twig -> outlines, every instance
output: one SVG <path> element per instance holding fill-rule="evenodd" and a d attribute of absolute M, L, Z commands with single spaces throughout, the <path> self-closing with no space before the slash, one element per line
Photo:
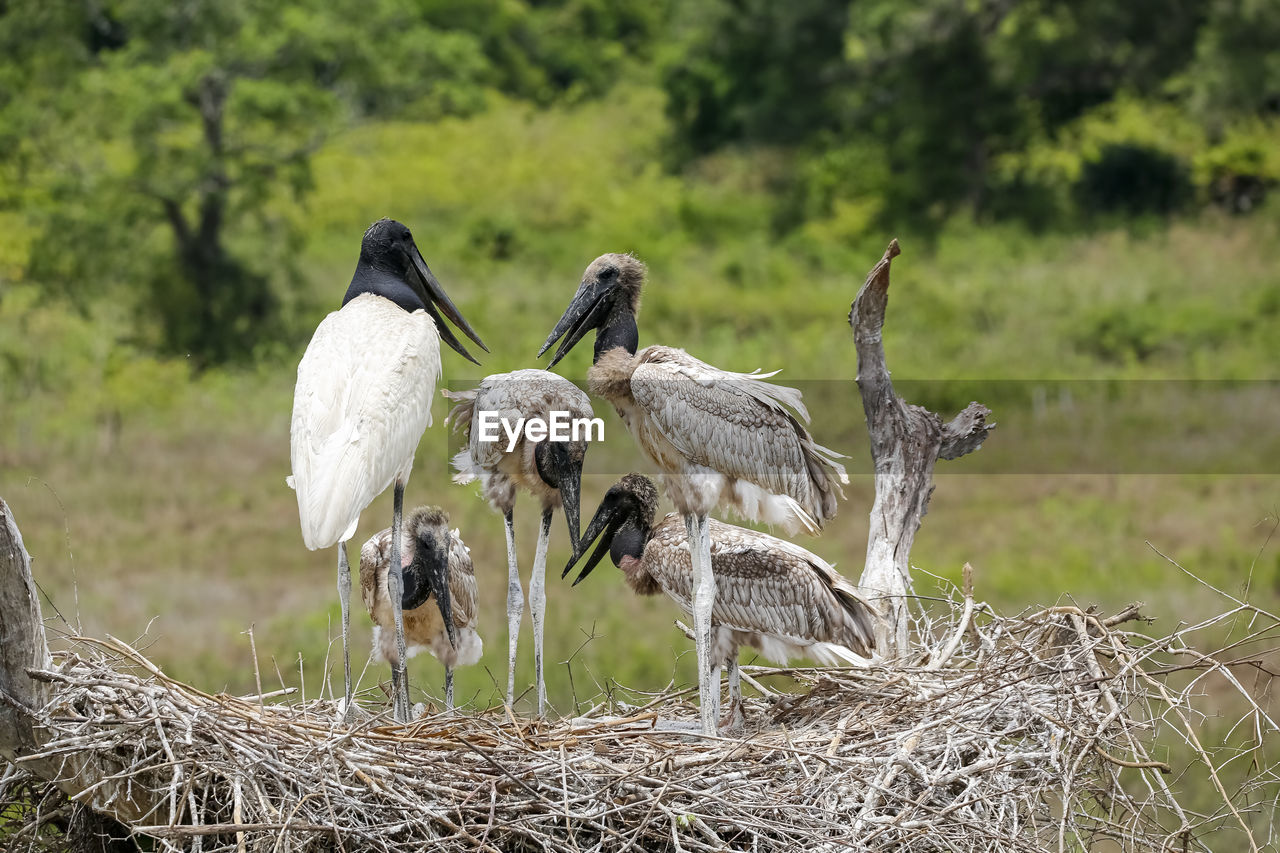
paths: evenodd
<path fill-rule="evenodd" d="M 942 668 L 951 658 L 959 646 L 967 629 L 973 613 L 974 605 L 972 583 L 973 569 L 970 563 L 966 562 L 962 570 L 964 582 L 964 602 L 960 620 L 948 644 L 938 656 L 926 666 L 926 671 L 936 671 Z"/>

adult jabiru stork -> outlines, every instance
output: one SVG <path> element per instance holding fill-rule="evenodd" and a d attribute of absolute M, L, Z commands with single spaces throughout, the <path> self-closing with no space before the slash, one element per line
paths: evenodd
<path fill-rule="evenodd" d="M 529 600 L 534 636 L 535 677 L 538 717 L 544 716 L 546 697 L 543 669 L 543 631 L 546 605 L 545 570 L 552 516 L 556 508 L 563 508 L 573 553 L 577 554 L 580 528 L 580 484 L 588 437 L 582 432 L 566 441 L 552 440 L 550 436 L 534 442 L 522 430 L 513 445 L 503 429 L 496 430 L 497 440 L 485 440 L 477 422 L 483 412 L 513 427 L 534 417 L 549 423 L 554 412 L 562 412 L 574 421 L 594 416 L 589 397 L 571 382 L 546 370 L 526 369 L 486 377 L 476 390 L 442 392 L 457 403 L 449 415 L 455 430 L 464 430 L 468 446 L 453 457 L 457 484 L 480 480 L 482 493 L 493 508 L 504 515 L 509 573 L 507 608 L 509 628 L 509 664 L 506 700 L 509 707 L 514 702 L 514 681 L 519 631 L 523 612 L 524 595 L 520 580 L 512 516 L 518 490 L 526 491 L 541 503 L 542 515 L 529 592 Z"/>
<path fill-rule="evenodd" d="M 454 708 L 453 668 L 459 665 L 472 665 L 480 659 L 484 645 L 476 629 L 477 584 L 471 556 L 457 529 L 450 530 L 448 515 L 438 507 L 420 507 L 410 512 L 405 522 L 400 548 L 403 571 L 402 614 L 407 657 L 426 649 L 445 666 L 445 709 Z M 369 538 L 360 551 L 360 576 L 362 600 L 374 623 L 372 641 L 374 661 L 388 661 L 393 667 L 393 696 L 398 688 L 395 682 L 400 659 L 388 582 L 392 560 L 392 531 L 389 527 Z"/>
<path fill-rule="evenodd" d="M 420 437 L 431 421 L 430 404 L 441 373 L 440 339 L 469 361 L 475 361 L 444 322 L 441 313 L 487 353 L 485 345 L 456 308 L 426 264 L 406 225 L 384 218 L 372 224 L 364 236 L 356 269 L 340 308 L 320 322 L 299 364 L 291 426 L 291 486 L 296 490 L 303 541 L 311 551 L 338 544 L 338 584 L 342 616 L 346 714 L 350 720 L 352 694 L 349 643 L 349 601 L 351 582 L 345 543 L 356 533 L 360 514 L 373 499 L 394 484 L 391 568 L 388 580 L 398 648 L 396 719 L 404 723 L 409 717 L 408 686 L 404 677 L 405 649 L 401 609 L 402 582 L 400 551 L 403 495 Z"/>
<path fill-rule="evenodd" d="M 801 547 L 766 534 L 709 519 L 712 564 L 718 584 L 712 615 L 711 653 L 714 666 L 728 665 L 731 708 L 721 724 L 735 730 L 743 720 L 737 650 L 746 644 L 776 663 L 782 664 L 801 655 L 824 665 L 863 664 L 874 647 L 875 612 L 854 586 L 825 561 Z M 664 592 L 685 611 L 692 613 L 694 581 L 687 527 L 675 512 L 655 521 L 658 493 L 651 480 L 635 473 L 625 476 L 607 492 L 584 534 L 580 551 L 565 568 L 566 576 L 598 536 L 599 543 L 574 581 L 576 587 L 608 553 L 633 591 L 644 596 Z"/>
<path fill-rule="evenodd" d="M 686 523 L 693 551 L 693 620 L 698 653 L 702 732 L 715 734 L 720 690 L 712 682 L 710 621 L 717 588 L 710 559 L 709 512 L 722 505 L 750 521 L 781 525 L 789 533 L 801 530 L 817 535 L 825 521 L 834 517 L 847 475 L 835 452 L 816 443 L 802 423 L 809 420 L 799 391 L 761 381 L 776 374 L 728 372 L 696 359 L 681 349 L 656 345 L 638 349 L 637 311 L 646 267 L 630 254 L 605 254 L 588 265 L 575 296 L 539 351 L 539 356 L 563 338 L 551 362 L 552 367 L 590 330 L 597 329 L 593 365 L 588 372 L 588 390 L 612 403 L 644 454 L 662 471 L 664 488 Z"/>

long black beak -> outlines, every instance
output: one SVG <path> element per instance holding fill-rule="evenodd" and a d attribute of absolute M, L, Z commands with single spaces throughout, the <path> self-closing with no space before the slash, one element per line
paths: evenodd
<path fill-rule="evenodd" d="M 562 579 L 566 577 L 596 538 L 600 536 L 600 541 L 572 585 L 576 586 L 593 570 L 608 552 L 613 539 L 626 517 L 614 506 L 606 506 L 602 502 L 581 539 L 581 550 L 575 549 L 573 558 L 569 562 L 562 573 Z"/>
<path fill-rule="evenodd" d="M 565 466 L 565 470 L 559 481 L 559 491 L 571 542 L 573 555 L 577 558 L 581 546 L 580 501 L 580 491 L 583 460 L 570 457 Z"/>
<path fill-rule="evenodd" d="M 435 538 L 423 536 L 418 539 L 413 560 L 406 571 L 402 609 L 411 610 L 422 605 L 430 595 L 434 597 L 441 614 L 451 645 L 457 647 L 456 630 L 452 616 L 452 604 L 448 578 L 448 564 L 449 542 L 441 543 Z"/>
<path fill-rule="evenodd" d="M 464 347 L 441 317 L 441 313 L 451 321 L 468 337 L 487 353 L 488 349 L 445 292 L 443 288 L 431 272 L 416 246 L 414 246 L 412 253 L 413 266 L 425 291 L 424 300 L 428 313 L 433 317 L 442 340 L 460 355 L 475 364 L 479 364 Z"/>
<path fill-rule="evenodd" d="M 570 304 L 538 352 L 539 358 L 560 339 L 565 337 L 548 366 L 553 367 L 574 347 L 589 330 L 599 327 L 605 320 L 611 303 L 608 290 L 595 282 L 582 281 Z"/>

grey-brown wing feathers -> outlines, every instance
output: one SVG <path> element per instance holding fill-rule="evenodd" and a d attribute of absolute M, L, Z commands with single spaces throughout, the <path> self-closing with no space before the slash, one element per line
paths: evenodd
<path fill-rule="evenodd" d="M 451 531 L 450 541 L 451 545 L 449 557 L 449 581 L 454 625 L 459 628 L 474 626 L 476 622 L 477 608 L 477 583 L 469 548 L 464 543 L 457 528 Z"/>
<path fill-rule="evenodd" d="M 375 611 L 375 603 L 377 598 L 385 595 L 386 573 L 390 562 L 391 528 L 387 528 L 370 537 L 361 548 L 359 567 L 359 575 L 362 600 L 367 611 L 372 615 Z"/>
<path fill-rule="evenodd" d="M 712 617 L 713 625 L 747 633 L 769 635 L 801 647 L 824 643 L 839 646 L 865 657 L 874 649 L 875 613 L 853 584 L 838 574 L 830 564 L 803 548 L 768 535 L 710 519 L 709 526 L 713 569 L 718 587 Z M 692 569 L 684 520 L 672 513 L 655 526 L 642 562 L 665 592 L 687 611 L 691 608 Z"/>
<path fill-rule="evenodd" d="M 735 374 L 707 364 L 676 348 L 654 346 L 646 349 L 631 378 L 631 392 L 637 404 L 646 411 L 670 443 L 694 463 L 746 481 L 774 494 L 790 496 L 819 526 L 835 516 L 837 500 L 844 496 L 840 485 L 849 481 L 839 454 L 816 443 L 802 422 L 809 419 L 799 390 L 761 381 L 775 374 Z"/>

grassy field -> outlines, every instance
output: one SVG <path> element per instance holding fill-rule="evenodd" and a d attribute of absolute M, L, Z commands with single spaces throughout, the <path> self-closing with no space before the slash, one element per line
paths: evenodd
<path fill-rule="evenodd" d="M 985 450 L 961 463 L 940 465 L 936 492 L 913 556 L 922 595 L 972 561 L 980 596 L 1009 611 L 1069 599 L 1110 609 L 1140 598 L 1165 625 L 1215 611 L 1220 605 L 1154 549 L 1234 593 L 1280 603 L 1280 547 L 1272 538 L 1280 505 L 1276 384 L 1280 344 L 1280 219 L 1274 205 L 1248 218 L 1217 217 L 1052 237 L 958 221 L 930 246 L 902 233 L 904 254 L 896 263 L 885 345 L 896 381 L 942 408 L 981 398 L 1000 424 Z M 276 212 L 306 221 L 309 236 L 291 309 L 303 329 L 334 308 L 349 278 L 361 232 L 371 219 L 388 214 L 409 222 L 432 268 L 494 351 L 481 369 L 446 354 L 448 384 L 463 388 L 486 374 L 528 365 L 592 257 L 604 251 L 634 251 L 651 266 L 641 320 L 642 343 L 668 342 L 730 369 L 786 368 L 779 378 L 807 390 L 819 438 L 850 454 L 854 480 L 840 514 L 823 538 L 802 543 L 858 577 L 872 496 L 852 345 L 844 318 L 850 301 L 889 238 L 842 212 L 781 239 L 770 228 L 768 154 L 722 155 L 679 177 L 655 165 L 665 126 L 657 93 L 637 87 L 594 105 L 537 112 L 501 102 L 481 116 L 433 125 L 371 124 L 334 139 L 316 161 L 317 191 L 304 206 Z M 297 685 L 302 657 L 308 694 L 321 683 L 337 620 L 333 555 L 302 548 L 293 494 L 285 485 L 293 372 L 306 339 L 265 342 L 252 368 L 194 376 L 184 363 L 147 357 L 130 345 L 128 304 L 93 304 L 84 315 L 41 302 L 18 282 L 0 300 L 0 494 L 13 505 L 43 589 L 72 627 L 141 641 L 169 672 L 207 688 L 246 691 L 253 686 L 250 628 L 266 673 Z M 557 579 L 568 549 L 558 520 L 551 548 L 547 658 L 550 701 L 563 712 L 611 679 L 642 689 L 692 677 L 691 645 L 670 623 L 679 614 L 665 599 L 635 600 L 608 566 L 575 590 Z M 500 519 L 469 488 L 449 484 L 445 401 L 439 399 L 408 490 L 408 504 L 439 503 L 450 512 L 472 550 L 480 581 L 485 659 L 459 676 L 460 695 L 487 705 L 505 677 L 505 557 Z M 605 445 L 589 454 L 583 514 L 635 460 L 629 439 L 609 411 Z M 530 565 L 537 528 L 532 508 L 516 509 L 522 564 Z M 363 515 L 359 541 L 390 523 L 389 494 Z M 439 665 L 421 657 L 410 666 L 414 685 L 438 689 Z M 565 376 L 583 378 L 591 355 L 584 345 L 563 363 Z M 357 612 L 356 657 L 368 654 L 367 619 Z M 532 680 L 527 622 L 520 680 Z M 373 667 L 363 683 L 386 679 L 385 668 Z M 1195 388 L 1157 383 L 1201 379 Z"/>

